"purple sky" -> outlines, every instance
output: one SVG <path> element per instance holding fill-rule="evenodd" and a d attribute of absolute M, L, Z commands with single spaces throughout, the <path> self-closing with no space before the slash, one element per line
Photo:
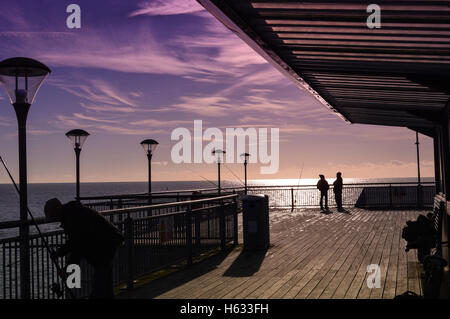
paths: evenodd
<path fill-rule="evenodd" d="M 28 121 L 28 148 L 29 182 L 72 182 L 74 178 L 74 152 L 64 134 L 70 129 L 81 128 L 91 133 L 82 151 L 82 181 L 146 181 L 147 159 L 138 142 L 150 137 L 161 142 L 154 159 L 153 180 L 201 180 L 192 170 L 210 179 L 216 178 L 216 166 L 212 164 L 172 164 L 169 151 L 176 142 L 170 140 L 171 131 L 178 126 L 193 130 L 193 120 L 203 120 L 204 127 L 280 127 L 280 169 L 276 175 L 260 175 L 259 164 L 249 166 L 249 179 L 298 178 L 300 169 L 304 162 L 303 178 L 315 178 L 320 173 L 333 176 L 338 169 L 346 177 L 416 177 L 415 133 L 407 129 L 347 124 L 283 76 L 193 0 L 137 1 L 130 0 L 74 1 L 81 7 L 82 29 L 67 29 L 66 24 L 66 8 L 72 1 L 0 0 L 0 60 L 16 56 L 25 56 L 37 59 L 49 66 L 53 71 L 41 88 L 31 109 Z M 13 171 L 17 174 L 17 130 L 14 112 L 2 87 L 0 94 L 0 153 Z M 421 135 L 422 176 L 433 176 L 432 140 Z M 236 173 L 241 174 L 242 164 L 226 164 Z M 228 171 L 224 170 L 224 179 L 235 179 Z M 8 183 L 3 171 L 0 175 L 0 183 Z"/>

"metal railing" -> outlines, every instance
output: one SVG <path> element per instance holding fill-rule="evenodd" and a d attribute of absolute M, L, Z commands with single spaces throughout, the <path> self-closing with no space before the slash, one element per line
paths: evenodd
<path fill-rule="evenodd" d="M 342 194 L 343 206 L 354 206 L 368 208 L 421 207 L 432 207 L 434 202 L 435 190 L 434 183 L 422 183 L 420 186 L 415 183 L 363 183 L 359 184 L 344 184 Z M 269 196 L 269 206 L 273 208 L 294 208 L 298 207 L 302 208 L 315 207 L 319 207 L 320 193 L 315 185 L 300 185 L 298 186 L 254 186 L 248 187 L 248 194 L 264 194 Z M 328 192 L 328 206 L 332 207 L 336 206 L 332 184 Z"/>
<path fill-rule="evenodd" d="M 415 183 L 406 182 L 402 183 L 364 183 L 344 184 L 342 193 L 343 205 L 367 208 L 422 207 L 432 207 L 435 193 L 435 187 L 433 182 L 424 182 L 419 185 Z M 269 196 L 269 207 L 274 208 L 306 208 L 319 206 L 320 193 L 315 185 L 287 185 L 285 186 L 248 186 L 248 194 L 264 194 Z M 131 194 L 127 195 L 117 195 L 93 197 L 83 197 L 83 202 L 89 206 L 99 210 L 145 205 L 149 198 L 149 194 Z M 212 196 L 218 196 L 216 187 L 207 189 L 172 191 L 152 193 L 153 202 L 162 202 L 197 199 Z M 222 193 L 236 193 L 241 200 L 244 195 L 244 187 L 222 188 Z M 331 208 L 336 206 L 332 183 L 328 192 L 328 204 Z"/>
<path fill-rule="evenodd" d="M 110 210 L 101 213 L 123 231 L 126 240 L 118 249 L 113 261 L 113 278 L 115 286 L 123 284 L 129 289 L 133 288 L 134 280 L 169 265 L 184 261 L 190 265 L 194 257 L 205 251 L 217 248 L 225 249 L 227 243 L 232 242 L 237 243 L 237 195 L 228 195 L 205 199 Z M 58 276 L 57 269 L 44 247 L 42 238 L 33 234 L 30 238 L 29 247 L 31 277 L 30 284 L 31 298 L 58 298 L 57 294 L 52 290 L 52 286 L 56 284 L 63 288 L 63 284 Z M 20 298 L 20 275 L 19 237 L 0 239 L 0 299 Z M 89 295 L 92 277 L 92 268 L 83 261 L 81 265 L 81 289 L 73 289 L 73 293 L 79 297 L 85 297 Z M 42 233 L 51 247 L 55 249 L 64 244 L 66 239 L 64 233 L 59 230 L 55 230 Z M 0 223 L 0 229 L 18 227 L 20 222 Z M 43 220 L 39 219 L 38 224 L 50 226 Z M 60 266 L 65 265 L 65 259 L 59 259 Z M 63 290 L 63 297 L 68 298 L 68 292 Z M 58 226 L 53 223 L 54 229 Z"/>
<path fill-rule="evenodd" d="M 98 196 L 79 197 L 85 206 L 87 206 L 100 211 L 123 208 L 149 205 L 149 202 L 156 204 L 194 200 L 219 196 L 216 188 L 204 188 L 206 189 L 184 190 L 153 192 L 150 197 L 149 193 L 130 194 L 122 194 Z M 221 194 L 229 194 L 233 193 L 234 188 L 230 188 Z"/>

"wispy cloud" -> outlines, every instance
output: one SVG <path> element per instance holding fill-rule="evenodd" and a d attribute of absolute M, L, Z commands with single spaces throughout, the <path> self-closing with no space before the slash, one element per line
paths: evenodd
<path fill-rule="evenodd" d="M 81 102 L 80 104 L 82 108 L 83 108 L 89 111 L 93 111 L 103 113 L 134 113 L 139 109 L 132 107 L 116 106 L 112 105 L 102 104 L 103 105 L 88 104 Z"/>
<path fill-rule="evenodd" d="M 228 113 L 230 106 L 229 100 L 225 97 L 217 96 L 202 96 L 198 97 L 192 96 L 182 96 L 180 98 L 181 102 L 173 106 L 179 110 L 200 115 L 205 116 L 213 117 L 229 115 Z"/>
<path fill-rule="evenodd" d="M 142 2 L 138 4 L 139 9 L 134 11 L 129 14 L 130 17 L 141 15 L 155 16 L 162 15 L 168 15 L 189 14 L 196 13 L 204 10 L 204 8 L 194 0 L 185 0 L 181 1 L 177 0 L 155 0 L 149 1 Z"/>
<path fill-rule="evenodd" d="M 153 135 L 167 133 L 165 132 L 167 131 L 158 129 L 159 130 L 155 130 L 148 128 L 136 129 L 123 127 L 123 126 L 101 125 L 97 125 L 96 128 L 105 131 L 112 133 L 123 135 L 140 135 L 144 136 L 149 135 Z"/>
<path fill-rule="evenodd" d="M 46 135 L 50 135 L 60 133 L 60 132 L 56 130 L 52 130 L 38 129 L 29 128 L 27 131 L 27 134 L 37 136 Z"/>
<path fill-rule="evenodd" d="M 132 125 L 140 126 L 159 127 L 168 127 L 180 125 L 190 124 L 194 123 L 192 121 L 184 120 L 169 120 L 147 119 L 143 119 L 145 120 L 133 121 L 129 123 Z"/>
<path fill-rule="evenodd" d="M 80 113 L 73 113 L 73 116 L 78 119 L 91 121 L 101 123 L 117 123 L 119 122 L 114 120 L 110 120 L 99 118 L 98 118 L 91 116 L 87 116 Z"/>
<path fill-rule="evenodd" d="M 131 98 L 129 93 L 124 93 L 104 80 L 93 79 L 82 81 L 82 84 L 77 84 L 73 82 L 66 81 L 59 79 L 50 79 L 49 84 L 56 86 L 76 96 L 94 103 L 102 103 L 112 105 L 124 105 L 136 107 L 139 104 Z"/>
<path fill-rule="evenodd" d="M 56 114 L 58 115 L 55 115 L 56 120 L 51 120 L 48 125 L 52 126 L 57 127 L 61 129 L 66 129 L 75 127 L 83 129 L 86 129 L 91 128 L 96 126 L 96 124 L 91 121 L 85 121 L 81 119 L 71 116 L 60 114 Z"/>
<path fill-rule="evenodd" d="M 12 118 L 1 116 L 0 117 L 0 126 L 7 126 L 7 127 L 16 125 L 16 120 Z"/>

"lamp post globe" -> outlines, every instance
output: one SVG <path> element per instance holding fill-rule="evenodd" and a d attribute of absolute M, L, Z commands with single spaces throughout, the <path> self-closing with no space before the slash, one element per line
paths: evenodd
<path fill-rule="evenodd" d="M 26 145 L 26 123 L 27 117 L 30 107 L 34 100 L 37 92 L 42 83 L 51 71 L 47 66 L 36 60 L 23 57 L 17 57 L 4 60 L 0 62 L 0 83 L 5 89 L 10 101 L 14 108 L 16 114 L 18 125 L 19 163 L 20 210 L 20 217 L 21 225 L 19 229 L 20 239 L 20 295 L 22 299 L 30 299 L 30 274 L 29 239 L 29 229 L 26 221 L 28 220 L 27 201 L 27 168 Z"/>

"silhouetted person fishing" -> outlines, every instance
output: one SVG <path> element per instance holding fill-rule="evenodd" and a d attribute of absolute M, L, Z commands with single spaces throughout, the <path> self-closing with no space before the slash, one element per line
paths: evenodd
<path fill-rule="evenodd" d="M 94 210 L 84 206 L 76 201 L 71 201 L 63 205 L 56 197 L 47 201 L 44 208 L 45 215 L 48 219 L 61 222 L 60 228 L 63 228 L 66 235 L 66 243 L 56 251 L 56 257 L 62 257 L 68 255 L 68 264 L 80 264 L 82 257 L 94 268 L 93 285 L 90 298 L 95 299 L 107 299 L 114 298 L 112 271 L 112 260 L 115 254 L 117 247 L 123 242 L 124 238 L 120 231 L 104 217 Z"/>
<path fill-rule="evenodd" d="M 335 197 L 335 201 L 337 205 L 339 213 L 343 211 L 342 204 L 342 197 L 343 181 L 341 172 L 337 172 L 336 176 L 336 180 L 333 183 L 333 190 Z"/>
<path fill-rule="evenodd" d="M 329 185 L 327 181 L 326 182 L 324 175 L 319 175 L 320 179 L 317 184 L 317 188 L 319 189 L 320 193 L 320 207 L 322 211 L 323 209 L 323 198 L 325 198 L 325 209 L 328 210 L 328 196 L 327 191 L 328 193 Z"/>

